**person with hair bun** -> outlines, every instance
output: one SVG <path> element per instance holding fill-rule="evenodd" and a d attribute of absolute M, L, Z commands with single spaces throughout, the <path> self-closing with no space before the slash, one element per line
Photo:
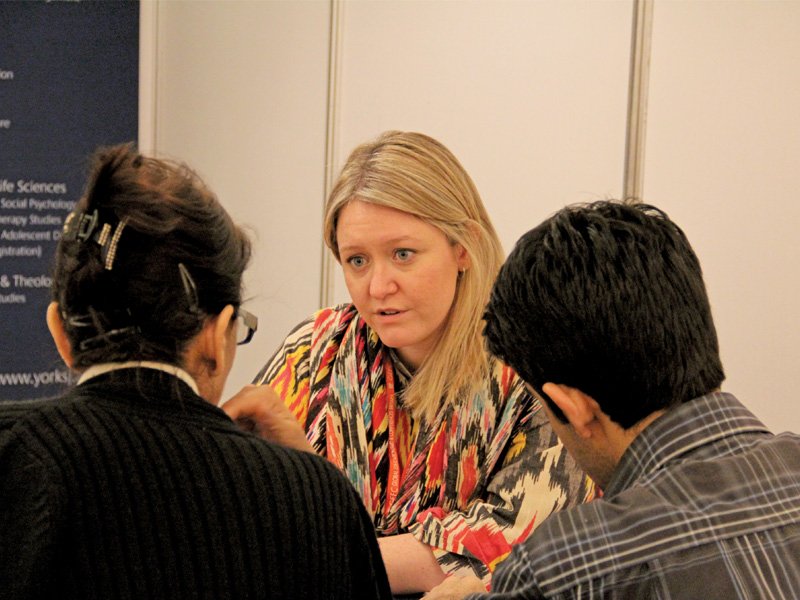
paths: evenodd
<path fill-rule="evenodd" d="M 356 148 L 346 162 L 328 198 L 324 221 L 324 240 L 342 267 L 352 303 L 323 309 L 296 326 L 250 386 L 223 406 L 229 415 L 270 438 L 323 455 L 343 471 L 360 494 L 374 522 L 393 593 L 414 594 L 431 589 L 448 574 L 471 572 L 488 584 L 493 569 L 553 511 L 593 498 L 594 486 L 566 454 L 538 404 L 509 367 L 487 355 L 481 335 L 483 310 L 503 256 L 501 245 L 474 184 L 454 155 L 438 141 L 421 133 L 390 131 Z"/>
<path fill-rule="evenodd" d="M 390 598 L 391 594 L 371 521 L 352 485 L 329 462 L 311 454 L 275 445 L 243 431 L 217 406 L 238 345 L 248 342 L 256 329 L 256 319 L 241 307 L 242 275 L 250 257 L 250 242 L 198 176 L 184 164 L 142 156 L 128 144 L 97 151 L 85 194 L 65 222 L 56 256 L 47 322 L 61 357 L 78 376 L 77 384 L 60 398 L 0 404 L 0 597 L 7 599 L 42 598 L 254 599 L 259 598 Z"/>

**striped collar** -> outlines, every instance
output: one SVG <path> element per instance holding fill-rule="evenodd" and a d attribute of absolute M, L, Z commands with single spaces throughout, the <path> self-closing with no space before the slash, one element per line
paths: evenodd
<path fill-rule="evenodd" d="M 683 460 L 690 455 L 701 456 L 704 448 L 710 448 L 719 453 L 721 441 L 727 438 L 731 447 L 737 447 L 747 442 L 737 436 L 744 434 L 771 435 L 768 428 L 731 394 L 723 392 L 713 392 L 671 408 L 639 433 L 624 453 L 604 493 L 606 497 L 611 497 L 648 478 L 653 477 L 667 465 Z"/>

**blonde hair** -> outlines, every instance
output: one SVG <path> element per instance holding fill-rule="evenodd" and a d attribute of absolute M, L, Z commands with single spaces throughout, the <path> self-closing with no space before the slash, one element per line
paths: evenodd
<path fill-rule="evenodd" d="M 432 421 L 441 408 L 477 392 L 488 375 L 489 360 L 482 335 L 482 315 L 494 280 L 503 260 L 503 251 L 498 237 L 472 180 L 452 153 L 438 141 L 421 133 L 388 131 L 375 140 L 356 147 L 348 158 L 327 200 L 324 222 L 324 239 L 336 258 L 340 262 L 336 231 L 338 217 L 343 207 L 354 199 L 403 211 L 417 217 L 441 230 L 451 242 L 461 244 L 469 255 L 469 267 L 460 274 L 454 299 L 444 331 L 429 355 L 419 368 L 405 392 L 404 400 L 414 415 Z"/>

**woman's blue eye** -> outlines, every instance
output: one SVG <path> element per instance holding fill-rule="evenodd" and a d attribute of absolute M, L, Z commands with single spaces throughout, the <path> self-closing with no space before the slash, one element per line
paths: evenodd
<path fill-rule="evenodd" d="M 414 254 L 414 251 L 409 249 L 399 249 L 394 252 L 397 258 L 402 261 L 406 261 L 411 259 Z"/>
<path fill-rule="evenodd" d="M 366 261 L 365 261 L 364 257 L 360 256 L 354 256 L 346 260 L 352 266 L 358 268 L 364 265 Z"/>

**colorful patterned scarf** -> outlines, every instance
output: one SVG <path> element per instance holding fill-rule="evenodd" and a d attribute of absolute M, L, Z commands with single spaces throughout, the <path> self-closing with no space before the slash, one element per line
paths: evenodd
<path fill-rule="evenodd" d="M 499 452 L 484 456 L 485 445 L 461 413 L 457 419 L 452 407 L 441 411 L 436 420 L 429 425 L 414 421 L 402 406 L 402 388 L 408 377 L 402 365 L 395 365 L 396 358 L 352 307 L 336 312 L 324 310 L 317 315 L 311 347 L 311 388 L 306 427 L 315 448 L 322 449 L 329 460 L 343 471 L 362 495 L 380 533 L 389 534 L 404 530 L 413 523 L 420 509 L 435 506 L 449 510 L 467 507 L 475 489 L 484 487 L 486 473 L 491 471 Z M 472 414 L 468 421 L 477 426 L 478 435 L 483 438 L 494 429 L 496 402 L 483 402 L 477 397 L 466 408 L 466 414 Z M 506 445 L 497 441 L 510 434 L 513 419 L 502 420 L 492 447 L 499 450 Z M 449 457 L 462 457 L 455 465 L 448 465 Z M 508 390 L 493 389 L 493 396 L 500 392 L 505 396 Z M 392 460 L 392 451 L 397 451 L 397 460 Z"/>

